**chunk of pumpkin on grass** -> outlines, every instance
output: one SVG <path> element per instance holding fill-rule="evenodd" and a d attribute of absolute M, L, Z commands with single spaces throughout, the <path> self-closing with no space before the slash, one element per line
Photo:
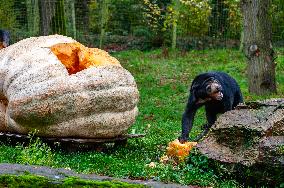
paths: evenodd
<path fill-rule="evenodd" d="M 173 141 L 171 141 L 168 145 L 166 155 L 170 158 L 174 159 L 177 162 L 181 162 L 185 160 L 185 159 L 189 154 L 192 149 L 197 143 L 198 142 L 190 142 L 180 143 L 178 139 L 177 139 Z"/>

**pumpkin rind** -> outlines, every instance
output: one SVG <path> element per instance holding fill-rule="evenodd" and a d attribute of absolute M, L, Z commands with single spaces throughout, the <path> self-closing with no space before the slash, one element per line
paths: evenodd
<path fill-rule="evenodd" d="M 128 128 L 133 124 L 138 113 L 137 104 L 139 99 L 139 95 L 135 81 L 132 75 L 120 65 L 115 65 L 109 64 L 97 66 L 91 66 L 79 72 L 70 75 L 67 70 L 50 48 L 54 45 L 62 43 L 76 43 L 76 41 L 68 37 L 57 35 L 37 37 L 25 39 L 0 51 L 0 131 L 27 134 L 37 128 L 39 136 L 58 137 L 103 138 L 108 138 L 118 136 L 126 133 Z M 107 62 L 109 57 L 113 58 L 103 51 L 103 54 L 107 54 L 106 60 Z"/>

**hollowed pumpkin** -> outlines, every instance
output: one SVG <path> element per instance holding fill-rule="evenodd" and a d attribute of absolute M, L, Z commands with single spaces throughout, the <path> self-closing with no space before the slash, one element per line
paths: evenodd
<path fill-rule="evenodd" d="M 23 40 L 8 47 L 0 52 L 0 131 L 27 134 L 35 129 L 39 130 L 37 135 L 52 137 L 108 138 L 115 137 L 126 133 L 128 128 L 133 124 L 138 113 L 137 104 L 139 99 L 139 95 L 136 84 L 132 75 L 119 64 L 118 60 L 112 57 L 105 51 L 93 48 L 88 48 L 79 43 L 71 38 L 59 35 L 52 35 L 50 36 L 34 37 Z"/>

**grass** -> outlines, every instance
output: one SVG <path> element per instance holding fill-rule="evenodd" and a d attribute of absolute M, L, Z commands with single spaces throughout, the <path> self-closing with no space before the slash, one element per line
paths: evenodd
<path fill-rule="evenodd" d="M 257 96 L 249 94 L 246 76 L 246 59 L 241 53 L 235 50 L 217 50 L 191 51 L 185 54 L 178 52 L 170 52 L 169 57 L 164 58 L 161 50 L 147 52 L 133 51 L 128 51 L 114 54 L 120 61 L 124 67 L 132 73 L 137 83 L 140 94 L 139 111 L 139 115 L 135 124 L 130 128 L 129 132 L 134 133 L 146 133 L 146 137 L 142 138 L 129 140 L 126 147 L 121 147 L 115 150 L 111 148 L 104 152 L 94 151 L 69 153 L 62 151 L 54 151 L 42 143 L 34 140 L 27 146 L 19 145 L 15 147 L 3 144 L 0 145 L 0 162 L 13 163 L 45 165 L 55 167 L 65 168 L 85 173 L 93 173 L 123 178 L 140 179 L 152 179 L 167 182 L 173 182 L 181 184 L 205 186 L 224 187 L 237 187 L 241 186 L 235 180 L 222 178 L 208 165 L 208 161 L 206 157 L 193 154 L 189 157 L 189 162 L 174 166 L 170 164 L 161 164 L 159 161 L 160 157 L 164 155 L 168 143 L 178 137 L 181 131 L 181 117 L 187 100 L 189 84 L 197 74 L 207 71 L 216 70 L 227 72 L 237 80 L 243 93 L 245 100 L 253 100 L 284 96 L 284 85 L 279 83 L 284 83 L 284 49 L 279 49 L 278 52 L 277 76 L 278 94 L 267 96 Z M 201 125 L 205 122 L 204 110 L 201 110 L 196 117 L 192 134 L 196 135 L 200 130 Z M 157 167 L 151 168 L 146 165 L 154 161 Z"/>

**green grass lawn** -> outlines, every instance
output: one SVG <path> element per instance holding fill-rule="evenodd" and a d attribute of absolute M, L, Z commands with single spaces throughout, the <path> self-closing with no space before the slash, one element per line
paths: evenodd
<path fill-rule="evenodd" d="M 208 162 L 205 157 L 196 155 L 190 155 L 188 163 L 175 166 L 168 164 L 164 165 L 159 162 L 160 157 L 164 155 L 168 143 L 178 137 L 181 131 L 181 116 L 183 112 L 188 95 L 188 89 L 191 82 L 196 75 L 203 72 L 215 70 L 227 72 L 237 80 L 240 85 L 245 101 L 275 97 L 282 97 L 284 93 L 284 49 L 279 49 L 277 61 L 277 80 L 278 94 L 271 96 L 255 96 L 248 93 L 248 88 L 246 76 L 246 59 L 241 53 L 236 50 L 217 50 L 191 51 L 185 54 L 178 52 L 171 52 L 168 58 L 163 57 L 161 50 L 147 52 L 133 51 L 120 52 L 112 55 L 118 58 L 124 67 L 132 73 L 137 83 L 140 92 L 139 115 L 136 122 L 129 130 L 130 133 L 146 133 L 146 137 L 142 138 L 129 140 L 126 147 L 121 147 L 115 150 L 111 148 L 104 152 L 91 151 L 85 152 L 74 152 L 54 151 L 44 144 L 35 140 L 30 146 L 26 147 L 19 145 L 15 147 L 3 144 L 0 144 L 0 162 L 45 165 L 55 167 L 66 168 L 85 173 L 93 173 L 117 177 L 121 177 L 135 179 L 152 179 L 167 182 L 173 182 L 181 184 L 221 187 L 237 187 L 240 185 L 233 180 L 222 178 L 212 169 L 208 166 Z M 204 110 L 200 110 L 196 117 L 192 134 L 195 135 L 201 130 L 200 128 L 205 122 Z M 156 166 L 154 169 L 146 166 L 151 162 L 155 162 Z"/>

